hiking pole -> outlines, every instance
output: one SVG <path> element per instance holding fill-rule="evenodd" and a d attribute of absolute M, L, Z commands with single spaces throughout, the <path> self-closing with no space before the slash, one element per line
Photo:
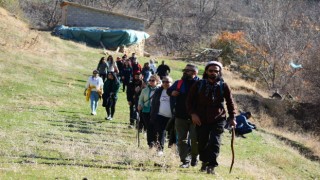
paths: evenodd
<path fill-rule="evenodd" d="M 231 126 L 232 130 L 231 146 L 232 154 L 232 160 L 229 172 L 230 174 L 232 172 L 232 168 L 234 163 L 234 157 L 235 155 L 234 150 L 234 146 L 235 132 L 235 127 L 233 126 Z"/>
<path fill-rule="evenodd" d="M 140 116 L 139 112 L 136 112 L 137 116 L 136 128 L 137 130 L 137 139 L 138 147 L 140 147 L 140 142 L 139 131 L 140 127 L 139 129 L 140 120 Z"/>

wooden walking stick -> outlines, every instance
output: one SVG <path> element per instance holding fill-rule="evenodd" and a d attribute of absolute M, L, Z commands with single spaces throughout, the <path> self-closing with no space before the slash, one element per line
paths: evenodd
<path fill-rule="evenodd" d="M 231 127 L 232 129 L 231 128 L 232 132 L 231 144 L 232 156 L 232 160 L 229 172 L 230 174 L 232 172 L 232 168 L 234 163 L 234 157 L 235 155 L 234 150 L 234 146 L 235 132 L 235 127 L 234 126 Z"/>
<path fill-rule="evenodd" d="M 137 139 L 138 147 L 140 147 L 140 136 L 139 133 L 140 135 L 139 129 L 140 129 L 139 125 L 140 121 L 140 116 L 139 112 L 136 112 L 137 116 L 136 126 L 137 132 Z"/>

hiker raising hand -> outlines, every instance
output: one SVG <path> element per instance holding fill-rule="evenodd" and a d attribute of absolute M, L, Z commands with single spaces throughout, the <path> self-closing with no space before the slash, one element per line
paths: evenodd
<path fill-rule="evenodd" d="M 202 162 L 201 171 L 207 171 L 208 174 L 214 174 L 214 168 L 218 166 L 217 159 L 220 150 L 221 134 L 223 133 L 226 122 L 226 112 L 224 106 L 224 99 L 226 102 L 227 108 L 231 124 L 235 125 L 235 110 L 230 87 L 222 80 L 222 63 L 215 61 L 211 61 L 206 65 L 203 77 L 203 79 L 199 81 L 192 86 L 188 95 L 186 104 L 187 106 L 187 112 L 191 115 L 193 124 L 196 124 L 196 130 L 198 137 L 198 147 L 200 158 Z"/>

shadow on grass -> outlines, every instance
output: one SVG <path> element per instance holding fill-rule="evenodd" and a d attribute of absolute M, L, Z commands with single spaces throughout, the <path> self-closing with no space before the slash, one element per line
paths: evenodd
<path fill-rule="evenodd" d="M 172 168 L 168 165 L 163 165 L 158 163 L 154 163 L 154 166 L 148 164 L 150 163 L 145 163 L 141 162 L 137 164 L 133 164 L 129 162 L 112 162 L 112 164 L 107 164 L 109 165 L 101 164 L 105 162 L 101 160 L 88 160 L 84 163 L 79 163 L 75 162 L 76 160 L 77 159 L 57 158 L 52 157 L 36 156 L 30 156 L 22 155 L 24 156 L 20 156 L 20 159 L 15 161 L 15 163 L 24 164 L 34 164 L 34 163 L 47 165 L 52 166 L 75 166 L 93 168 L 107 169 L 124 170 L 131 170 L 149 172 L 163 172 L 164 169 L 168 169 Z M 185 173 L 189 173 L 185 171 L 180 171 L 178 172 Z M 34 160 L 37 159 L 37 161 Z"/>
<path fill-rule="evenodd" d="M 56 81 L 52 81 L 50 82 L 58 84 L 69 85 L 73 86 L 82 87 L 83 89 L 84 85 L 85 84 L 75 84 L 73 83 L 69 84 L 69 82 L 64 82 Z"/>
<path fill-rule="evenodd" d="M 96 126 L 94 125 L 100 124 L 106 121 L 101 120 L 97 121 L 92 121 L 78 120 L 80 119 L 73 117 L 69 117 L 73 119 L 63 120 L 47 120 L 50 122 L 56 123 L 71 124 L 83 125 L 84 126 L 91 125 Z"/>
<path fill-rule="evenodd" d="M 63 138 L 47 136 L 46 136 L 41 135 L 37 137 L 43 139 L 42 142 L 42 143 L 47 144 L 66 144 L 67 142 L 71 143 L 72 142 L 84 143 L 90 145 L 97 145 L 97 143 L 102 146 L 110 146 L 108 147 L 115 146 L 121 146 L 124 144 L 119 144 L 119 142 L 117 140 L 113 139 L 102 139 L 101 141 L 97 141 L 87 138 L 80 138 L 75 136 L 75 137 L 70 136 L 66 136 Z"/>
<path fill-rule="evenodd" d="M 272 133 L 266 131 L 262 129 L 257 129 L 257 131 L 263 132 L 263 133 L 271 135 L 284 142 L 290 146 L 291 146 L 298 150 L 300 154 L 307 158 L 308 159 L 312 161 L 320 162 L 320 157 L 316 155 L 307 147 L 306 147 L 302 144 L 298 142 L 294 141 L 282 136 Z"/>
<path fill-rule="evenodd" d="M 81 112 L 67 111 L 63 110 L 60 110 L 56 112 L 65 113 L 78 114 L 83 113 Z"/>
<path fill-rule="evenodd" d="M 66 79 L 71 80 L 78 81 L 76 82 L 86 83 L 86 80 L 82 80 L 70 78 L 66 78 Z"/>

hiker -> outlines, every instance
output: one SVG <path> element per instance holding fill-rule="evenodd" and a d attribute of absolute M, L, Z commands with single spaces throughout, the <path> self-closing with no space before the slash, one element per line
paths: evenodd
<path fill-rule="evenodd" d="M 131 65 L 133 72 L 133 76 L 138 72 L 140 72 L 141 74 L 142 69 L 140 64 L 138 62 L 137 58 L 134 58 L 132 61 Z"/>
<path fill-rule="evenodd" d="M 141 72 L 143 77 L 143 81 L 146 83 L 147 83 L 152 74 L 153 74 L 151 69 L 149 65 L 149 62 L 147 62 L 143 65 L 145 66 L 143 67 Z"/>
<path fill-rule="evenodd" d="M 168 95 L 176 98 L 176 103 L 174 107 L 175 111 L 175 128 L 177 136 L 177 143 L 180 159 L 182 163 L 180 166 L 182 168 L 189 168 L 191 160 L 191 166 L 196 166 L 198 161 L 197 158 L 198 154 L 197 139 L 195 128 L 195 125 L 192 123 L 190 115 L 187 114 L 186 107 L 186 99 L 190 89 L 193 84 L 199 80 L 198 76 L 197 78 L 198 69 L 195 65 L 191 64 L 187 64 L 183 70 L 183 74 L 182 78 L 174 83 L 167 91 Z M 188 144 L 188 137 L 190 137 L 191 143 L 191 154 L 190 152 L 190 148 Z"/>
<path fill-rule="evenodd" d="M 171 85 L 173 81 L 171 77 L 167 76 L 162 78 L 162 86 L 156 90 L 153 96 L 151 106 L 151 111 L 150 115 L 151 117 L 151 121 L 154 125 L 156 134 L 156 139 L 158 154 L 159 156 L 163 155 L 163 152 L 166 135 L 166 126 L 168 122 L 172 116 L 172 109 L 174 105 L 174 103 L 173 98 L 170 98 L 167 93 L 167 90 Z"/>
<path fill-rule="evenodd" d="M 121 73 L 121 77 L 123 85 L 123 92 L 125 92 L 125 87 L 128 86 L 128 85 L 132 78 L 132 68 L 129 61 L 130 60 L 126 60 L 124 63 L 123 69 L 122 69 Z"/>
<path fill-rule="evenodd" d="M 193 124 L 196 125 L 196 130 L 198 138 L 198 148 L 200 157 L 200 161 L 202 161 L 201 171 L 207 171 L 208 174 L 214 174 L 214 168 L 218 166 L 217 159 L 220 151 L 221 139 L 221 134 L 223 133 L 226 120 L 226 112 L 224 108 L 224 101 L 225 99 L 229 116 L 228 120 L 229 120 L 231 125 L 235 126 L 235 110 L 230 87 L 222 80 L 222 63 L 215 61 L 209 61 L 205 67 L 203 78 L 192 86 L 187 98 L 187 111 L 191 116 Z"/>
<path fill-rule="evenodd" d="M 124 63 L 124 61 L 119 57 L 117 57 L 116 63 L 118 70 L 117 76 L 121 83 L 122 80 L 121 77 L 121 73 L 123 69 Z"/>
<path fill-rule="evenodd" d="M 106 62 L 105 57 L 102 57 L 99 62 L 97 67 L 98 73 L 99 71 L 99 75 L 102 79 L 104 83 L 105 80 L 107 75 L 108 68 L 108 64 Z"/>
<path fill-rule="evenodd" d="M 156 69 L 155 61 L 152 59 L 150 59 L 149 64 L 151 71 L 152 69 L 152 74 L 156 73 L 157 67 Z"/>
<path fill-rule="evenodd" d="M 108 68 L 108 72 L 114 72 L 118 74 L 119 72 L 119 70 L 116 63 L 111 55 L 109 55 L 107 59 Z"/>
<path fill-rule="evenodd" d="M 147 143 L 150 149 L 155 146 L 155 134 L 154 125 L 151 121 L 150 123 L 150 115 L 152 99 L 154 93 L 157 88 L 160 88 L 157 86 L 160 79 L 159 78 L 157 75 L 152 75 L 149 80 L 147 85 L 148 86 L 143 89 L 142 90 L 140 96 L 139 95 L 138 110 L 138 111 L 143 113 L 141 115 L 145 126 L 146 126 L 147 132 Z"/>
<path fill-rule="evenodd" d="M 104 83 L 103 90 L 104 92 L 102 98 L 103 96 L 103 104 L 102 104 L 105 108 L 107 113 L 106 120 L 112 120 L 114 116 L 116 103 L 118 98 L 118 96 L 117 95 L 120 87 L 120 83 L 115 73 L 113 72 L 108 72 L 106 82 Z"/>
<path fill-rule="evenodd" d="M 139 96 L 143 87 L 143 83 L 140 72 L 138 72 L 134 75 L 133 79 L 128 85 L 126 95 L 127 93 L 127 100 L 129 105 L 130 115 L 130 123 L 129 128 L 133 128 L 134 124 L 134 121 L 137 120 L 137 108 L 138 104 Z M 144 127 L 142 121 L 140 121 L 138 127 L 142 129 Z"/>
<path fill-rule="evenodd" d="M 249 121 L 248 119 L 250 119 L 252 115 L 251 112 L 246 112 L 244 113 L 239 114 L 241 115 L 236 116 L 236 122 L 237 124 L 235 130 L 236 135 L 245 138 L 244 134 L 251 133 L 252 131 L 252 129 L 256 129 L 256 126 L 250 122 Z"/>
<path fill-rule="evenodd" d="M 94 70 L 93 73 L 93 75 L 88 78 L 85 88 L 84 95 L 86 96 L 86 100 L 89 101 L 90 98 L 91 115 L 96 115 L 97 113 L 96 111 L 98 106 L 98 102 L 102 95 L 103 86 L 103 82 L 101 77 L 99 77 L 98 70 Z"/>
<path fill-rule="evenodd" d="M 159 75 L 161 80 L 164 76 L 168 76 L 170 72 L 170 67 L 168 65 L 164 64 L 166 62 L 162 61 L 162 64 L 158 66 L 160 67 L 158 67 L 156 72 L 158 75 L 158 77 Z"/>
<path fill-rule="evenodd" d="M 130 58 L 128 58 L 130 61 L 132 65 L 135 58 L 136 60 L 136 54 L 134 53 L 133 52 Z"/>

